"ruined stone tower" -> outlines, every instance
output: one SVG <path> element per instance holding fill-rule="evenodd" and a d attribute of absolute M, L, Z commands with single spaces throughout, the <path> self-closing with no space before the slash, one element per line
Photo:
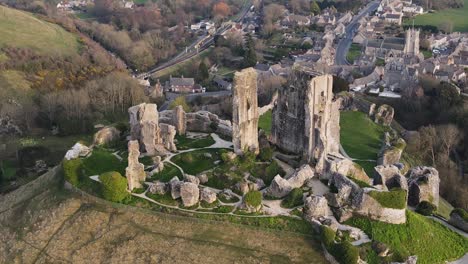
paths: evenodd
<path fill-rule="evenodd" d="M 332 91 L 333 77 L 330 75 L 324 75 L 316 77 L 311 80 L 308 74 L 298 71 L 294 71 L 289 78 L 287 85 L 280 90 L 278 102 L 273 111 L 272 141 L 280 148 L 289 152 L 302 155 L 308 163 L 314 165 L 319 173 L 323 171 L 326 156 L 330 153 L 339 153 L 339 113 L 340 101 L 333 101 L 333 95 Z"/>
<path fill-rule="evenodd" d="M 130 131 L 131 139 L 139 142 L 141 151 L 151 156 L 158 154 L 162 154 L 168 151 L 177 151 L 174 143 L 175 131 L 175 127 L 165 124 L 159 124 L 159 115 L 156 104 L 149 104 L 143 103 L 129 108 L 128 111 L 130 119 Z"/>
<path fill-rule="evenodd" d="M 233 94 L 233 137 L 234 151 L 238 154 L 242 154 L 244 150 L 254 151 L 257 155 L 259 153 L 258 132 L 258 122 L 259 118 L 257 96 L 257 72 L 252 68 L 248 68 L 236 73 L 234 77 Z"/>
<path fill-rule="evenodd" d="M 418 29 L 410 28 L 406 31 L 405 44 L 404 53 L 407 55 L 413 55 L 417 56 L 419 53 L 420 30 Z"/>

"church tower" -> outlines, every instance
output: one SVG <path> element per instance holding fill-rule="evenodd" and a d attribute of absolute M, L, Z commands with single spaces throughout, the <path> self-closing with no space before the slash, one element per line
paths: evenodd
<path fill-rule="evenodd" d="M 413 55 L 417 56 L 419 53 L 419 49 L 420 31 L 419 29 L 409 28 L 406 32 L 405 44 L 404 53 L 407 55 Z"/>

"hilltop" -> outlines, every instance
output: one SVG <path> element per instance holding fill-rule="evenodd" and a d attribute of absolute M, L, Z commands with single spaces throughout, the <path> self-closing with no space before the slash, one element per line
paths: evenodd
<path fill-rule="evenodd" d="M 70 55 L 77 52 L 80 45 L 77 36 L 67 31 L 55 24 L 47 22 L 36 17 L 33 14 L 9 8 L 4 6 L 0 6 L 0 35 L 2 36 L 0 39 L 0 48 L 7 46 L 11 46 L 21 48 L 30 48 L 38 53 L 42 55 Z"/>

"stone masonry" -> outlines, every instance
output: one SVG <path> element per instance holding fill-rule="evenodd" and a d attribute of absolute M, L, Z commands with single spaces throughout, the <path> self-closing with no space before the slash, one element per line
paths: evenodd
<path fill-rule="evenodd" d="M 141 183 L 146 179 L 146 174 L 144 170 L 144 165 L 138 161 L 140 153 L 138 141 L 134 140 L 130 140 L 128 144 L 128 165 L 126 169 L 126 176 L 128 183 L 128 188 L 131 192 L 135 188 L 140 188 L 142 187 Z"/>
<path fill-rule="evenodd" d="M 252 151 L 258 154 L 259 150 L 258 135 L 258 122 L 259 118 L 257 96 L 257 72 L 252 68 L 248 68 L 236 73 L 234 77 L 233 96 L 233 143 L 236 154 L 242 154 L 244 150 Z"/>
<path fill-rule="evenodd" d="M 129 108 L 130 124 L 130 134 L 132 140 L 138 140 L 142 151 L 143 151 L 148 155 L 153 156 L 159 154 L 163 154 L 168 151 L 177 151 L 174 142 L 176 131 L 175 127 L 167 124 L 159 124 L 159 115 L 156 104 L 148 104 L 144 103 Z"/>
<path fill-rule="evenodd" d="M 339 147 L 340 143 L 339 138 L 339 111 L 341 100 L 334 101 L 332 90 L 333 78 L 330 74 L 316 77 L 311 80 L 309 75 L 296 70 L 290 76 L 287 85 L 280 90 L 277 104 L 273 111 L 272 141 L 282 149 L 289 152 L 297 154 L 302 154 L 308 162 L 316 167 L 316 172 L 323 173 L 325 165 L 326 156 L 331 153 L 339 153 Z"/>

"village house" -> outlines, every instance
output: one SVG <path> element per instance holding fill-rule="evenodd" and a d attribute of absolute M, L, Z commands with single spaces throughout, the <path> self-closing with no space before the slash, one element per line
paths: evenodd
<path fill-rule="evenodd" d="M 195 82 L 194 78 L 184 78 L 183 76 L 179 78 L 170 76 L 170 80 L 166 82 L 166 90 L 171 92 L 180 93 L 199 93 L 204 92 L 204 88 L 203 88 L 199 85 L 195 84 Z"/>
<path fill-rule="evenodd" d="M 224 90 L 232 90 L 232 83 L 227 81 L 221 77 L 219 76 L 217 76 L 213 78 L 214 85 L 215 84 L 219 89 Z"/>
<path fill-rule="evenodd" d="M 388 23 L 390 23 L 400 25 L 402 24 L 402 20 L 403 14 L 401 13 L 388 13 L 384 15 L 384 20 Z"/>

